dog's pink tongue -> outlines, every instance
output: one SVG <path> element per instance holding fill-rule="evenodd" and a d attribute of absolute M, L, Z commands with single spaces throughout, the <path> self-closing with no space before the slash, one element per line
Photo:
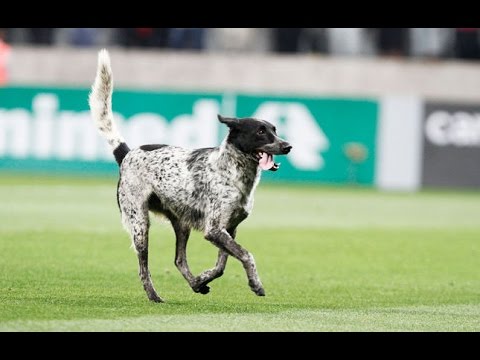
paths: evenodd
<path fill-rule="evenodd" d="M 273 156 L 264 152 L 262 155 L 261 160 L 260 158 L 259 163 L 260 167 L 264 170 L 267 170 L 271 169 L 274 165 L 273 158 Z"/>

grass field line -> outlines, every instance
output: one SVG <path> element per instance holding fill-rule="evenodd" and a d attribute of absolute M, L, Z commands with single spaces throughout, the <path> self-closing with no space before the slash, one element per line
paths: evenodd
<path fill-rule="evenodd" d="M 192 315 L 156 315 L 136 317 L 126 317 L 112 320 L 98 319 L 62 320 L 19 320 L 0 323 L 0 331 L 4 332 L 15 331 L 48 331 L 61 332 L 80 331 L 84 332 L 93 331 L 103 332 L 108 331 L 120 332 L 125 331 L 176 331 L 180 332 L 191 331 L 216 331 L 275 332 L 279 331 L 310 332 L 336 331 L 345 332 L 418 331 L 422 332 L 437 331 L 452 331 L 475 332 L 480 331 L 480 305 L 463 305 L 424 306 L 398 307 L 394 308 L 350 309 L 334 310 L 330 309 L 310 310 L 291 310 L 268 314 L 247 313 L 243 314 L 235 313 L 198 314 Z"/>

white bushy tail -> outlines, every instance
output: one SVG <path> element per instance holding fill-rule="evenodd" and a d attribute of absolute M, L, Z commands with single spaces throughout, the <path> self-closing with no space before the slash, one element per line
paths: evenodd
<path fill-rule="evenodd" d="M 106 138 L 113 151 L 117 149 L 120 144 L 125 142 L 123 138 L 118 131 L 114 122 L 112 110 L 112 103 L 113 81 L 109 54 L 106 49 L 102 49 L 98 55 L 98 61 L 96 77 L 89 96 L 89 104 L 92 116 L 96 126 L 104 138 Z"/>

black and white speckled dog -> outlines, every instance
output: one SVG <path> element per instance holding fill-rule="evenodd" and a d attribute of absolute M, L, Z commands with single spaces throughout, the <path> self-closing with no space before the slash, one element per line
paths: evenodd
<path fill-rule="evenodd" d="M 112 104 L 113 81 L 109 56 L 107 50 L 101 50 L 98 57 L 98 69 L 89 99 L 92 116 L 100 132 L 107 140 L 120 167 L 120 178 L 118 184 L 117 196 L 123 224 L 131 236 L 139 261 L 139 275 L 149 299 L 156 302 L 163 302 L 154 289 L 148 267 L 148 249 L 149 211 L 163 215 L 170 220 L 176 235 L 176 245 L 175 264 L 194 292 L 209 293 L 208 283 L 222 275 L 229 255 L 239 260 L 245 269 L 251 289 L 257 295 L 264 296 L 265 292 L 257 272 L 253 256 L 235 241 L 236 228 L 251 212 L 253 205 L 253 194 L 259 180 L 262 169 L 276 171 L 279 165 L 273 162 L 273 154 L 288 154 L 292 147 L 288 143 L 278 137 L 274 126 L 266 121 L 250 118 L 241 119 L 218 116 L 219 121 L 229 127 L 229 134 L 219 147 L 190 150 L 170 145 L 144 145 L 131 151 L 113 123 Z M 220 249 L 215 267 L 205 271 L 196 277 L 190 272 L 186 257 L 186 245 L 192 228 L 203 231 L 205 238 Z"/>

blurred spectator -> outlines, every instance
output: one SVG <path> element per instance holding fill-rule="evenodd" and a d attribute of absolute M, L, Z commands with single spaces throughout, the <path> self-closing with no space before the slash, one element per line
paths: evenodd
<path fill-rule="evenodd" d="M 155 47 L 162 48 L 166 46 L 167 40 L 168 29 L 164 28 L 119 28 L 117 36 L 120 44 L 127 47 Z"/>
<path fill-rule="evenodd" d="M 455 55 L 457 58 L 471 60 L 480 59 L 480 48 L 478 36 L 478 28 L 456 28 L 455 31 Z"/>
<path fill-rule="evenodd" d="M 454 57 L 464 59 L 480 59 L 480 28 L 346 28 L 169 28 L 9 28 L 7 34 L 7 43 L 12 44 L 34 44 L 83 47 L 91 46 L 104 47 L 115 45 L 126 47 L 192 49 L 205 51 L 248 52 L 266 53 L 270 51 L 280 53 L 321 53 L 337 56 L 369 56 L 373 55 L 421 57 L 431 59 L 449 58 Z"/>
<path fill-rule="evenodd" d="M 205 29 L 201 28 L 170 28 L 168 31 L 168 36 L 167 47 L 175 49 L 193 49 L 200 50 L 204 48 L 204 35 Z"/>
<path fill-rule="evenodd" d="M 295 53 L 299 51 L 299 43 L 300 37 L 302 33 L 302 28 L 274 28 L 273 33 L 274 51 L 281 53 Z"/>
<path fill-rule="evenodd" d="M 374 41 L 372 34 L 368 29 L 362 28 L 327 28 L 329 51 L 331 55 L 372 55 L 375 51 Z"/>
<path fill-rule="evenodd" d="M 250 51 L 264 52 L 269 49 L 268 42 L 268 30 L 260 28 L 208 28 L 205 34 L 205 45 L 206 49 L 214 51 L 230 51 L 241 52 Z"/>
<path fill-rule="evenodd" d="M 33 44 L 38 45 L 52 45 L 53 43 L 53 38 L 54 28 L 28 28 L 28 41 Z"/>
<path fill-rule="evenodd" d="M 55 46 L 59 46 L 89 47 L 93 46 L 100 47 L 107 47 L 116 44 L 114 36 L 117 34 L 118 29 L 108 28 L 56 28 L 54 34 L 54 42 Z"/>
<path fill-rule="evenodd" d="M 378 50 L 380 55 L 385 56 L 404 56 L 408 55 L 407 49 L 408 47 L 407 40 L 407 28 L 377 28 L 377 34 Z"/>
<path fill-rule="evenodd" d="M 432 59 L 443 57 L 447 55 L 449 42 L 451 33 L 451 30 L 446 28 L 410 28 L 410 55 L 416 57 L 422 57 Z"/>
<path fill-rule="evenodd" d="M 328 45 L 327 28 L 303 28 L 300 35 L 299 44 L 299 52 L 320 53 L 328 53 Z"/>
<path fill-rule="evenodd" d="M 11 53 L 11 47 L 6 41 L 6 30 L 2 29 L 0 29 L 0 86 L 7 84 L 8 80 L 8 63 Z"/>
<path fill-rule="evenodd" d="M 77 47 L 87 47 L 95 45 L 98 33 L 97 34 L 97 29 L 93 28 L 71 28 L 69 36 L 70 44 Z"/>

